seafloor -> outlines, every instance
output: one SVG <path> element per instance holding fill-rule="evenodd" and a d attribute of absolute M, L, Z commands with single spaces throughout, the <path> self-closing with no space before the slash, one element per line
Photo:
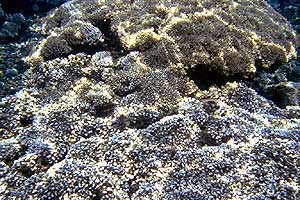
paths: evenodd
<path fill-rule="evenodd" d="M 300 43 L 300 0 L 294 0 L 76 0 L 0 0 L 0 200 L 55 199 L 90 200 L 107 199 L 160 200 L 211 199 L 300 200 L 300 61 L 299 57 Z"/>

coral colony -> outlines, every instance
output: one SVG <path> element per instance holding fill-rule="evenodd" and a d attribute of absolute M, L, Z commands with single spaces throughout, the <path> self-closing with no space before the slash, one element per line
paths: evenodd
<path fill-rule="evenodd" d="M 8 55 L 14 65 L 24 67 L 13 75 L 0 74 L 1 81 L 6 81 L 0 100 L 0 199 L 66 200 L 131 199 L 137 200 L 232 199 L 278 199 L 295 200 L 300 199 L 299 187 L 300 159 L 300 65 L 297 59 L 297 51 L 300 46 L 295 24 L 291 24 L 276 11 L 292 5 L 281 1 L 247 0 L 138 0 L 134 1 L 114 0 L 73 0 L 68 2 L 58 1 L 33 1 L 30 12 L 25 15 L 5 13 L 15 11 L 1 0 L 4 15 L 0 38 L 4 38 L 1 65 L 8 66 Z M 17 35 L 10 36 L 7 23 L 16 23 Z M 43 5 L 56 7 L 48 12 L 43 10 Z M 45 14 L 33 15 L 34 11 Z"/>

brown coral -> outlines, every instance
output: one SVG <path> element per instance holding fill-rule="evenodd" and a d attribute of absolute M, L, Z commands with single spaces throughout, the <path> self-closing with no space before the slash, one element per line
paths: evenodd
<path fill-rule="evenodd" d="M 77 13 L 66 18 L 71 22 L 78 19 L 92 23 L 100 29 L 104 21 L 110 21 L 111 30 L 120 37 L 123 47 L 129 50 L 136 50 L 143 51 L 144 62 L 151 66 L 174 67 L 178 68 L 203 65 L 209 70 L 216 70 L 222 74 L 229 75 L 238 74 L 247 75 L 255 73 L 257 66 L 267 68 L 276 66 L 282 62 L 286 62 L 296 56 L 297 38 L 290 24 L 281 16 L 272 9 L 268 4 L 261 0 L 243 0 L 239 1 L 227 0 L 220 0 L 196 1 L 192 0 L 176 1 L 150 1 L 146 0 L 130 2 L 118 1 L 90 1 L 84 2 L 75 0 L 63 7 L 66 11 L 73 6 L 77 7 L 82 13 Z M 53 21 L 57 15 L 61 16 L 61 8 L 44 20 L 45 25 L 41 32 L 47 33 L 57 29 L 66 29 L 67 25 L 53 26 Z M 158 59 L 157 55 L 168 55 Z"/>

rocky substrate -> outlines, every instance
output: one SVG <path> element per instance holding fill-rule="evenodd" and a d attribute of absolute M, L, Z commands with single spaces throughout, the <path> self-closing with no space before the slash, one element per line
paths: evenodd
<path fill-rule="evenodd" d="M 291 105 L 295 106 L 300 105 L 299 99 L 300 93 L 300 59 L 298 53 L 298 58 L 292 61 L 287 64 L 281 65 L 276 69 L 268 71 L 261 71 L 254 79 L 253 84 L 257 91 L 262 95 L 275 102 L 278 106 L 283 107 Z M 300 32 L 300 2 L 296 0 L 281 1 L 279 0 L 267 0 L 270 4 L 288 20 L 292 25 L 295 30 L 299 35 Z"/>
<path fill-rule="evenodd" d="M 24 60 L 30 67 L 23 81 L 24 87 L 14 95 L 3 97 L 0 104 L 0 199 L 189 199 L 300 199 L 299 186 L 300 162 L 300 123 L 299 90 L 286 93 L 286 99 L 275 102 L 267 99 L 254 89 L 268 86 L 280 84 L 281 80 L 295 80 L 299 78 L 292 61 L 283 68 L 278 67 L 297 56 L 298 39 L 291 25 L 269 5 L 263 0 L 217 1 L 213 0 L 201 1 L 188 0 L 180 1 L 103 1 L 91 0 L 87 1 L 73 0 L 59 7 L 34 25 L 33 30 L 45 36 Z M 294 88 L 300 86 L 295 83 L 289 84 Z"/>
<path fill-rule="evenodd" d="M 285 17 L 286 17 L 289 22 L 294 26 L 295 29 L 299 34 L 300 30 L 300 2 L 297 0 L 267 0 L 273 7 Z"/>

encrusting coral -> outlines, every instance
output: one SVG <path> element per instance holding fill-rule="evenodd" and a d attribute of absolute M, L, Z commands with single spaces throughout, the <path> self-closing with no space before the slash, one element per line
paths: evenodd
<path fill-rule="evenodd" d="M 192 0 L 176 1 L 133 1 L 133 3 L 121 1 L 83 1 L 75 0 L 61 7 L 53 12 L 48 19 L 42 21 L 44 25 L 36 28 L 42 33 L 48 34 L 66 29 L 74 21 L 81 20 L 101 28 L 105 23 L 109 23 L 111 30 L 120 37 L 121 43 L 125 49 L 142 51 L 145 64 L 153 66 L 183 68 L 196 66 L 200 64 L 211 70 L 216 70 L 223 74 L 230 75 L 237 74 L 250 75 L 256 72 L 255 63 L 265 68 L 272 67 L 296 57 L 297 37 L 290 24 L 264 1 L 260 0 L 244 0 L 240 1 L 226 0 L 220 0 L 196 1 Z M 76 7 L 81 12 L 67 14 L 72 7 Z"/>
<path fill-rule="evenodd" d="M 31 66 L 24 80 L 25 88 L 14 95 L 3 98 L 0 103 L 0 199 L 205 199 L 299 199 L 300 106 L 280 108 L 260 95 L 243 81 L 242 77 L 255 72 L 255 63 L 267 68 L 278 62 L 285 62 L 295 56 L 296 37 L 291 27 L 285 20 L 263 1 L 255 0 L 158 1 L 85 1 L 73 0 L 56 9 L 33 27 L 47 36 L 25 60 Z M 210 85 L 207 90 L 201 90 L 185 73 L 186 68 L 203 66 L 210 70 L 215 70 L 222 75 L 240 75 L 241 79 L 219 86 Z"/>

